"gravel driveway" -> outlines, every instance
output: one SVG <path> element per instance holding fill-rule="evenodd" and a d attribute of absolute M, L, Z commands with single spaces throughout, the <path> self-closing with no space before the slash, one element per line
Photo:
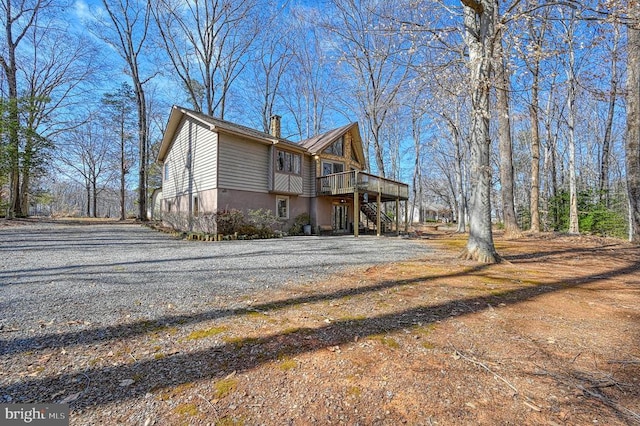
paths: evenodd
<path fill-rule="evenodd" d="M 219 307 L 232 308 L 242 306 L 253 292 L 293 283 L 309 283 L 351 268 L 361 268 L 375 264 L 425 256 L 430 250 L 420 242 L 397 238 L 354 237 L 293 237 L 272 240 L 230 241 L 211 243 L 177 240 L 168 235 L 137 225 L 112 224 L 99 225 L 38 224 L 0 229 L 0 328 L 6 338 L 10 339 L 68 331 L 72 324 L 74 329 L 113 325 L 136 320 L 150 320 L 170 316 L 196 314 Z"/>

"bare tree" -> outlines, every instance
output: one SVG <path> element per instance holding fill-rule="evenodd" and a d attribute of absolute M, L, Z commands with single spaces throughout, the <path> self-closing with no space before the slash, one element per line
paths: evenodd
<path fill-rule="evenodd" d="M 250 76 L 248 85 L 256 99 L 250 99 L 250 102 L 258 107 L 263 131 L 268 133 L 270 128 L 270 118 L 276 113 L 277 103 L 283 98 L 283 82 L 287 76 L 289 66 L 294 58 L 293 51 L 293 40 L 295 36 L 288 21 L 283 20 L 279 8 L 274 7 L 266 12 L 262 20 L 264 27 L 271 29 L 261 33 L 256 40 L 256 47 L 252 54 L 252 59 L 248 67 Z"/>
<path fill-rule="evenodd" d="M 570 16 L 565 19 L 561 19 L 560 23 L 564 29 L 568 61 L 565 69 L 567 76 L 567 114 L 569 162 L 569 194 L 570 198 L 569 209 L 569 233 L 575 234 L 579 234 L 578 199 L 578 195 L 576 171 L 576 131 L 577 109 L 577 88 L 578 90 L 575 38 L 575 32 L 576 18 L 574 10 L 569 11 Z"/>
<path fill-rule="evenodd" d="M 405 51 L 399 47 L 397 32 L 380 17 L 393 15 L 394 2 L 381 2 L 369 0 L 332 0 L 336 10 L 335 20 L 327 26 L 337 37 L 339 42 L 343 47 L 343 52 L 340 58 L 348 67 L 348 73 L 355 83 L 353 90 L 364 119 L 363 124 L 371 136 L 378 175 L 385 176 L 384 148 L 381 136 L 388 115 L 399 102 L 397 98 L 399 92 L 407 84 L 412 56 L 411 51 Z"/>
<path fill-rule="evenodd" d="M 67 131 L 76 124 L 69 122 L 68 112 L 82 102 L 86 93 L 82 85 L 89 82 L 95 69 L 93 62 L 96 54 L 93 44 L 84 37 L 76 37 L 69 34 L 68 28 L 59 27 L 59 21 L 54 13 L 44 18 L 41 14 L 35 18 L 33 29 L 28 34 L 30 49 L 29 55 L 22 55 L 21 73 L 25 96 L 22 101 L 24 106 L 21 110 L 22 121 L 25 129 L 21 169 L 21 212 L 28 213 L 32 179 L 36 179 L 44 174 L 50 149 L 54 148 L 53 139 L 61 133 Z"/>
<path fill-rule="evenodd" d="M 103 94 L 102 103 L 105 107 L 105 113 L 107 121 L 107 126 L 114 131 L 119 142 L 117 152 L 114 153 L 119 163 L 120 195 L 120 220 L 126 220 L 126 178 L 134 162 L 132 148 L 130 143 L 133 137 L 132 131 L 131 114 L 135 109 L 135 104 L 136 98 L 130 85 L 124 82 L 116 91 Z"/>
<path fill-rule="evenodd" d="M 471 197 L 469 209 L 470 221 L 470 232 L 468 241 L 462 257 L 485 263 L 494 263 L 500 260 L 493 241 L 491 214 L 491 172 L 490 155 L 491 141 L 489 131 L 490 111 L 489 104 L 493 50 L 495 35 L 495 15 L 494 10 L 497 6 L 497 0 L 460 0 L 464 6 L 464 41 L 468 48 L 468 63 L 472 110 L 470 130 L 471 156 L 470 160 L 471 184 Z"/>
<path fill-rule="evenodd" d="M 293 7 L 292 16 L 287 24 L 291 27 L 292 35 L 292 60 L 289 65 L 288 73 L 283 85 L 283 103 L 295 121 L 296 133 L 301 139 L 312 137 L 322 132 L 327 114 L 334 106 L 337 97 L 333 82 L 337 80 L 332 60 L 326 48 L 327 42 L 325 33 L 316 24 L 321 19 L 320 10 L 301 7 Z"/>
<path fill-rule="evenodd" d="M 149 33 L 150 15 L 150 3 L 139 0 L 103 0 L 103 5 L 107 11 L 108 21 L 103 23 L 102 30 L 98 33 L 103 40 L 115 48 L 127 65 L 137 103 L 138 133 L 139 172 L 138 187 L 138 219 L 147 221 L 147 168 L 148 158 L 147 154 L 148 140 L 147 105 L 144 86 L 152 77 L 143 77 L 141 63 L 143 49 L 146 45 Z"/>
<path fill-rule="evenodd" d="M 465 191 L 465 160 L 467 157 L 467 148 L 464 141 L 465 137 L 461 127 L 460 106 L 458 106 L 451 112 L 440 112 L 441 116 L 445 120 L 453 146 L 453 168 L 450 161 L 442 167 L 443 171 L 449 171 L 446 174 L 451 186 L 452 190 L 457 222 L 456 233 L 464 233 L 467 231 L 466 226 L 466 218 L 468 210 L 467 199 Z M 451 179 L 451 173 L 455 175 Z"/>
<path fill-rule="evenodd" d="M 627 182 L 627 188 L 629 199 L 629 216 L 630 220 L 629 239 L 635 243 L 640 243 L 640 2 L 631 2 L 629 8 L 629 16 L 630 22 L 627 28 L 628 45 L 627 60 L 627 131 L 625 147 Z"/>
<path fill-rule="evenodd" d="M 543 16 L 538 19 L 531 17 L 526 20 L 529 40 L 528 51 L 523 53 L 527 68 L 531 76 L 530 101 L 529 107 L 531 135 L 531 165 L 530 188 L 530 212 L 531 218 L 530 231 L 536 233 L 541 231 L 540 220 L 540 156 L 541 150 L 540 125 L 540 94 L 541 64 L 543 59 L 545 38 L 547 32 L 549 9 L 544 7 L 543 12 Z M 537 3 L 534 1 L 532 7 L 535 7 Z"/>
<path fill-rule="evenodd" d="M 600 173 L 599 184 L 600 200 L 605 206 L 609 207 L 609 180 L 611 156 L 612 135 L 613 131 L 615 110 L 619 87 L 619 81 L 618 70 L 620 53 L 619 48 L 621 34 L 620 33 L 620 25 L 617 23 L 612 23 L 613 35 L 610 48 L 608 52 L 611 59 L 610 66 L 610 86 L 608 96 L 608 103 L 607 116 L 602 144 L 602 152 L 600 166 Z"/>
<path fill-rule="evenodd" d="M 494 59 L 496 92 L 497 102 L 499 151 L 500 159 L 500 176 L 502 200 L 505 231 L 505 237 L 510 238 L 515 238 L 521 234 L 516 218 L 514 200 L 514 174 L 512 148 L 511 125 L 509 98 L 510 85 L 507 73 L 505 52 L 503 48 L 503 42 L 502 38 L 503 30 L 502 26 L 499 26 L 495 42 L 495 55 Z M 495 10 L 496 15 L 499 12 Z"/>
<path fill-rule="evenodd" d="M 96 120 L 94 116 L 71 131 L 66 133 L 62 141 L 64 148 L 57 153 L 58 159 L 63 165 L 61 173 L 83 183 L 86 193 L 86 216 L 97 217 L 98 196 L 116 175 L 115 170 L 111 163 L 112 157 L 110 146 L 110 139 L 106 134 L 103 125 Z"/>
<path fill-rule="evenodd" d="M 152 9 L 162 44 L 171 62 L 173 71 L 181 81 L 197 110 L 224 119 L 228 93 L 233 83 L 245 66 L 247 53 L 252 46 L 262 24 L 257 19 L 257 0 L 194 0 L 185 4 L 182 0 L 159 0 Z"/>
<path fill-rule="evenodd" d="M 21 126 L 19 114 L 18 60 L 17 55 L 18 48 L 33 25 L 40 11 L 50 5 L 53 1 L 39 0 L 22 1 L 17 4 L 11 0 L 2 0 L 0 6 L 3 16 L 2 20 L 4 33 L 3 46 L 0 52 L 0 64 L 4 73 L 8 89 L 8 110 L 7 114 L 8 128 L 8 143 L 9 177 L 9 205 L 6 217 L 22 216 L 28 214 L 22 210 L 20 191 L 20 143 L 19 130 Z"/>

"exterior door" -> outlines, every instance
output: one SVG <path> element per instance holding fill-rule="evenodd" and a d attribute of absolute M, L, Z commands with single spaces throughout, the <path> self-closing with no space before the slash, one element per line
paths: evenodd
<path fill-rule="evenodd" d="M 333 205 L 332 219 L 333 229 L 334 232 L 348 232 L 348 216 L 347 211 L 348 213 L 347 205 Z"/>

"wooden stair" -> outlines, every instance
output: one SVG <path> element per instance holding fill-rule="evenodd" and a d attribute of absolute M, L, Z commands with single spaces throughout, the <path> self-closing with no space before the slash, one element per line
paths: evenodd
<path fill-rule="evenodd" d="M 377 224 L 377 220 L 378 212 L 376 203 L 363 203 L 360 208 L 361 211 L 369 220 L 375 224 Z M 393 221 L 390 217 L 383 212 L 381 212 L 380 220 L 381 226 L 381 232 L 386 232 L 391 229 Z"/>

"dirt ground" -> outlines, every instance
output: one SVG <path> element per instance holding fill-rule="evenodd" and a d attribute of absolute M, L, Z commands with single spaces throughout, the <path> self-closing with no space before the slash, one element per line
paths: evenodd
<path fill-rule="evenodd" d="M 457 258 L 466 241 L 464 236 L 439 231 L 421 240 L 435 250 L 426 258 L 370 268 L 311 285 L 291 285 L 284 290 L 268 291 L 238 302 L 221 300 L 210 309 L 224 313 L 204 319 L 130 325 L 137 332 L 65 348 L 47 348 L 16 354 L 1 374 L 20 378 L 35 402 L 68 402 L 72 410 L 71 424 L 180 425 L 280 425 L 335 424 L 358 425 L 640 425 L 640 248 L 617 240 L 544 234 L 507 240 L 496 234 L 496 247 L 505 261 L 496 265 L 482 265 Z"/>

